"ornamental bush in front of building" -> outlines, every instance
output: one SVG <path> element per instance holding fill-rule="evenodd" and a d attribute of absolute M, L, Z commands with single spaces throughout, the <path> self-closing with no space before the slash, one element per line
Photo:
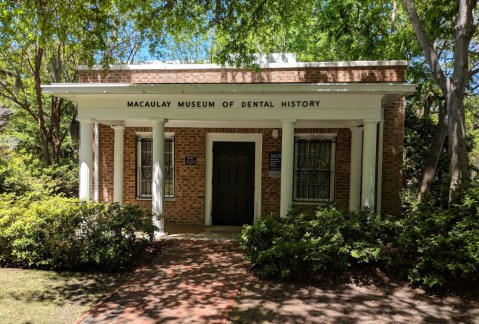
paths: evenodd
<path fill-rule="evenodd" d="M 110 271 L 117 271 L 130 266 L 135 257 L 145 250 L 147 242 L 152 239 L 155 228 L 150 215 L 137 206 L 129 205 L 121 206 L 115 203 L 93 203 L 81 202 L 76 199 L 57 196 L 47 196 L 31 198 L 23 197 L 19 198 L 12 195 L 2 195 L 0 199 L 0 263 L 4 265 L 50 269 L 96 269 Z"/>
<path fill-rule="evenodd" d="M 299 278 L 306 274 L 312 276 L 327 273 L 332 274 L 348 270 L 356 270 L 362 265 L 373 265 L 385 268 L 407 279 L 411 282 L 431 287 L 455 283 L 471 285 L 479 283 L 479 185 L 474 185 L 464 190 L 461 203 L 445 209 L 430 202 L 404 214 L 402 218 L 380 217 L 364 210 L 358 212 L 340 211 L 334 207 L 320 209 L 313 213 L 300 213 L 294 210 L 285 218 L 266 217 L 254 224 L 243 229 L 240 242 L 246 256 L 252 263 L 259 275 L 270 277 Z"/>
<path fill-rule="evenodd" d="M 358 266 L 362 264 L 369 264 L 381 261 L 384 257 L 384 247 L 388 239 L 386 228 L 393 229 L 390 223 L 381 219 L 376 215 L 372 215 L 367 209 L 357 212 L 341 211 L 332 206 L 317 210 L 313 213 L 303 213 L 293 210 L 284 218 L 267 217 L 250 226 L 246 226 L 242 233 L 240 242 L 245 252 L 247 259 L 251 260 L 260 275 L 280 277 L 284 278 L 317 273 L 344 271 Z"/>
<path fill-rule="evenodd" d="M 449 283 L 458 283 L 473 287 L 479 283 L 479 184 L 471 182 L 461 185 L 461 198 L 459 202 L 445 209 L 440 205 L 443 200 L 432 197 L 397 221 L 401 230 L 396 238 L 396 252 L 390 262 L 390 268 L 404 269 L 405 274 L 410 281 L 428 286 L 443 286 Z"/>

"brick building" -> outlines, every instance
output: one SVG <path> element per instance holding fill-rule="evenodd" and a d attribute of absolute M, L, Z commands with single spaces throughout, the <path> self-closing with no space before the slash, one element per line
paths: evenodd
<path fill-rule="evenodd" d="M 333 202 L 343 208 L 356 209 L 366 206 L 381 212 L 396 214 L 400 212 L 404 121 L 404 96 L 414 91 L 415 86 L 405 83 L 406 61 L 369 61 L 322 63 L 297 63 L 293 55 L 282 55 L 283 62 L 264 63 L 258 72 L 207 64 L 148 64 L 113 66 L 107 75 L 100 69 L 80 69 L 80 83 L 44 85 L 43 92 L 77 101 L 80 125 L 80 198 L 138 204 L 164 216 L 157 222 L 162 230 L 165 223 L 220 225 L 239 225 L 252 222 L 263 215 L 285 215 L 291 205 L 315 205 Z"/>

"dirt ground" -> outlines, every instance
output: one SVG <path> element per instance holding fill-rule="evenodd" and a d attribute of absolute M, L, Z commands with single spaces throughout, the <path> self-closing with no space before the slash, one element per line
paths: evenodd
<path fill-rule="evenodd" d="M 241 287 L 237 294 L 232 311 L 228 318 L 228 323 L 479 323 L 479 294 L 474 292 L 461 296 L 451 293 L 438 295 L 402 284 L 392 282 L 381 273 L 368 278 L 349 278 L 346 282 L 318 284 L 284 283 L 261 280 L 251 275 L 245 278 Z"/>

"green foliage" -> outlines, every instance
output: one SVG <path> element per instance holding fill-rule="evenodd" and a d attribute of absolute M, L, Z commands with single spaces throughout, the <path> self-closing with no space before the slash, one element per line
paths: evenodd
<path fill-rule="evenodd" d="M 479 187 L 477 184 L 468 188 L 463 188 L 461 203 L 451 206 L 448 210 L 438 205 L 434 198 L 429 200 L 401 219 L 395 224 L 402 229 L 397 238 L 397 252 L 390 267 L 405 271 L 410 281 L 428 286 L 442 286 L 450 282 L 477 282 L 479 274 Z"/>
<path fill-rule="evenodd" d="M 88 267 L 110 271 L 116 271 L 130 265 L 134 258 L 144 251 L 148 240 L 152 239 L 155 228 L 150 215 L 137 206 L 101 203 L 91 203 L 81 202 L 76 199 L 56 196 L 50 197 L 45 196 L 39 199 L 17 198 L 12 195 L 2 195 L 0 199 L 0 263 L 28 267 L 52 269 L 76 269 Z"/>
<path fill-rule="evenodd" d="M 243 229 L 240 242 L 246 256 L 253 264 L 259 275 L 268 277 L 297 278 L 305 274 L 314 275 L 352 270 L 357 270 L 361 265 L 372 264 L 385 268 L 407 278 L 410 282 L 431 287 L 437 287 L 452 283 L 461 283 L 477 284 L 479 276 L 479 184 L 463 185 L 462 200 L 448 210 L 444 209 L 432 199 L 410 211 L 401 218 L 379 217 L 366 210 L 357 212 L 341 211 L 333 207 L 320 209 L 313 213 L 300 213 L 294 210 L 285 218 L 266 217 L 254 224 Z"/>
<path fill-rule="evenodd" d="M 42 162 L 30 154 L 20 153 L 6 149 L 0 149 L 0 193 L 12 193 L 18 196 L 27 196 L 31 197 L 36 196 L 41 197 L 47 194 L 60 194 L 67 197 L 76 197 L 78 190 L 78 166 L 73 160 L 61 160 L 62 164 L 54 164 L 46 168 Z"/>
<path fill-rule="evenodd" d="M 311 273 L 344 271 L 365 264 L 375 263 L 383 259 L 384 241 L 388 236 L 389 223 L 372 214 L 367 209 L 357 212 L 341 211 L 333 207 L 327 207 L 310 214 L 293 211 L 285 218 L 277 218 L 267 217 L 250 226 L 245 227 L 241 236 L 241 245 L 245 251 L 246 256 L 257 268 L 259 274 L 265 276 L 293 277 L 306 273 Z"/>
<path fill-rule="evenodd" d="M 152 218 L 151 214 L 146 212 L 136 205 L 127 205 L 121 206 L 117 203 L 103 204 L 91 204 L 83 203 L 81 206 L 82 223 L 78 230 L 82 247 L 81 262 L 85 264 L 91 264 L 109 270 L 116 270 L 130 264 L 134 257 L 143 252 L 148 241 L 153 239 L 155 227 L 152 222 Z"/>
<path fill-rule="evenodd" d="M 36 172 L 29 167 L 32 157 L 27 155 L 22 156 L 22 155 L 4 149 L 0 151 L 0 193 L 12 193 L 19 196 L 42 194 L 47 190 L 45 183 L 41 180 Z"/>

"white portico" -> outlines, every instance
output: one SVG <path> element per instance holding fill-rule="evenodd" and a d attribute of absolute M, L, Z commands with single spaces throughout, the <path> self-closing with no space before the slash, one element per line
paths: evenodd
<path fill-rule="evenodd" d="M 93 151 L 99 149 L 93 138 L 94 124 L 110 125 L 114 133 L 113 200 L 123 203 L 124 181 L 125 128 L 138 127 L 148 127 L 152 128 L 151 205 L 154 214 L 163 216 L 157 225 L 162 229 L 169 216 L 165 212 L 164 174 L 165 140 L 166 129 L 263 129 L 280 130 L 281 169 L 279 178 L 280 184 L 280 215 L 285 216 L 297 196 L 294 192 L 296 163 L 295 135 L 298 130 L 319 129 L 349 129 L 350 135 L 348 207 L 353 210 L 363 207 L 375 208 L 380 202 L 381 192 L 377 191 L 382 172 L 382 156 L 378 156 L 377 146 L 382 147 L 383 110 L 414 90 L 416 86 L 400 82 L 320 82 L 223 83 L 116 83 L 103 83 L 54 84 L 42 86 L 45 93 L 67 98 L 77 102 L 81 134 L 80 159 L 80 198 L 88 200 L 98 196 L 98 184 L 94 185 Z M 211 152 L 214 142 L 251 142 L 254 159 L 254 182 L 251 186 L 254 199 L 254 217 L 260 217 L 262 212 L 262 187 L 265 177 L 263 168 L 265 137 L 244 132 L 222 134 L 217 131 L 206 134 L 205 141 L 206 153 L 204 187 L 204 224 L 211 224 L 212 202 L 213 156 Z M 361 63 L 384 66 L 405 66 L 405 62 Z M 339 164 L 337 154 L 332 163 Z"/>

